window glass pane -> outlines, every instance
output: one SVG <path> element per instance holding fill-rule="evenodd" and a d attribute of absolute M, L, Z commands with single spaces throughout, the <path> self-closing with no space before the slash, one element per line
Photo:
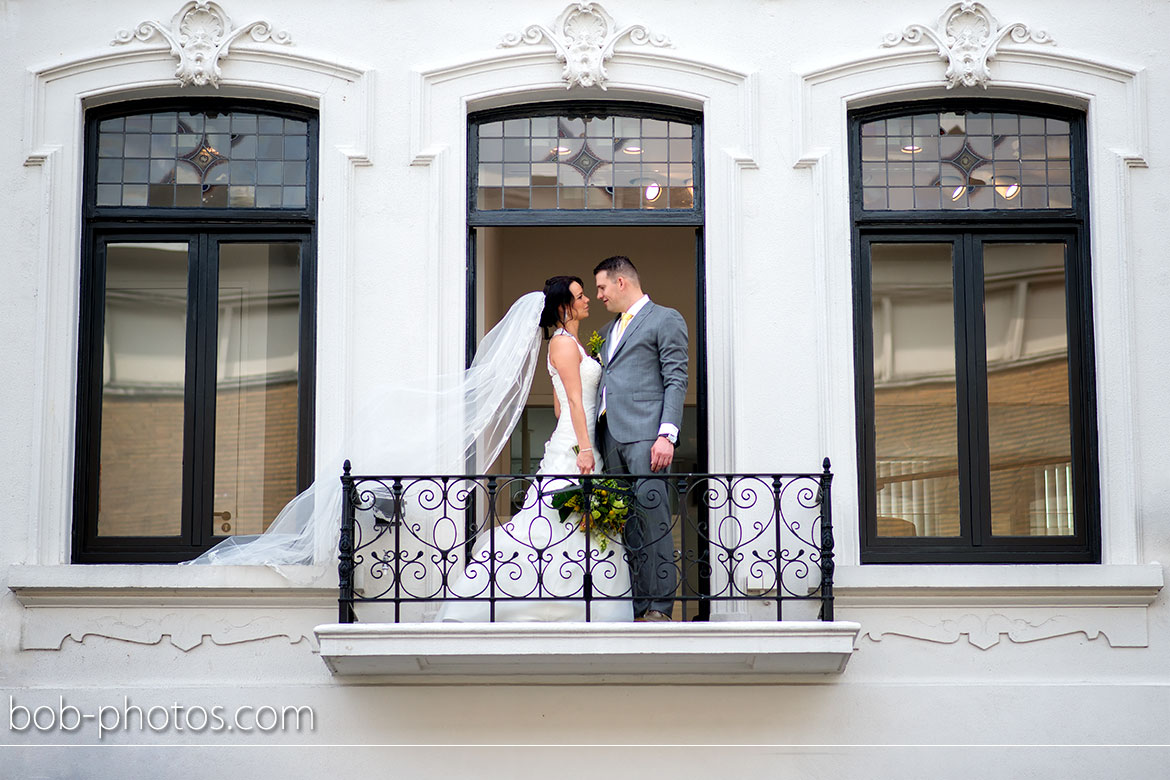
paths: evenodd
<path fill-rule="evenodd" d="M 296 492 L 297 459 L 300 249 L 297 243 L 220 243 L 215 438 L 214 532 L 218 535 L 261 533 Z"/>
<path fill-rule="evenodd" d="M 860 152 L 863 163 L 864 210 L 967 210 L 1071 207 L 1068 183 L 1070 173 L 1070 128 L 1067 122 L 1017 114 L 941 112 L 866 122 L 861 125 Z M 914 197 L 892 188 L 917 187 Z M 884 183 L 878 173 L 883 162 L 889 166 Z M 1044 178 L 1045 169 L 1057 172 L 1052 180 Z M 890 189 L 884 197 L 877 191 L 882 188 Z"/>
<path fill-rule="evenodd" d="M 984 244 L 984 281 L 992 531 L 997 535 L 1024 536 L 1057 536 L 1074 534 L 1067 325 L 1063 243 L 1037 244 Z"/>
<path fill-rule="evenodd" d="M 512 208 L 535 209 L 694 209 L 695 203 L 693 124 L 629 116 L 589 117 L 563 115 L 485 123 L 478 126 L 477 210 L 491 210 Z M 550 187 L 549 191 L 527 189 L 530 183 L 533 187 Z M 503 184 L 501 197 L 495 190 Z"/>
<path fill-rule="evenodd" d="M 188 244 L 176 243 L 110 243 L 106 249 L 106 290 L 100 446 L 100 475 L 97 528 L 99 536 L 176 536 L 181 528 L 186 323 L 187 319 Z"/>
<path fill-rule="evenodd" d="M 952 249 L 949 244 L 873 244 L 871 250 L 873 321 L 874 391 L 877 523 L 879 536 L 948 537 L 959 535 L 959 489 L 957 455 L 957 401 L 955 367 Z"/>
<path fill-rule="evenodd" d="M 279 172 L 261 184 L 304 188 L 308 179 L 309 136 L 307 122 L 248 112 L 160 112 L 102 121 L 98 128 L 98 147 L 101 160 L 98 173 L 99 183 L 129 185 L 118 190 L 103 188 L 96 206 L 207 207 L 304 207 L 305 198 L 298 194 L 289 198 L 243 196 L 240 190 L 229 191 L 220 184 L 251 184 L 255 181 L 236 181 L 236 164 L 255 165 L 258 158 Z M 176 185 L 192 186 L 193 190 L 169 189 Z"/>

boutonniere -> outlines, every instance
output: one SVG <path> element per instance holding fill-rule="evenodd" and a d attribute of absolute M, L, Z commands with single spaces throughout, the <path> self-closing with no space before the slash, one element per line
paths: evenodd
<path fill-rule="evenodd" d="M 589 355 L 600 364 L 601 360 L 601 353 L 605 342 L 604 338 L 600 337 L 599 333 L 595 330 L 589 338 L 585 346 Z"/>

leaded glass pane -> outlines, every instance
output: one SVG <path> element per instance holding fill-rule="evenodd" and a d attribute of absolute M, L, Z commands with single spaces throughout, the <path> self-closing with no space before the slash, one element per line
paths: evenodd
<path fill-rule="evenodd" d="M 477 125 L 476 209 L 482 211 L 508 209 L 564 210 L 569 209 L 695 209 L 694 127 L 691 123 L 630 116 L 577 116 L 563 115 L 500 120 Z"/>
<path fill-rule="evenodd" d="M 97 206 L 203 207 L 218 208 L 304 208 L 307 200 L 309 141 L 307 122 L 249 112 L 188 112 L 163 111 L 101 121 L 98 127 Z"/>
<path fill-rule="evenodd" d="M 939 210 L 1040 209 L 1071 208 L 1070 128 L 1067 121 L 1011 113 L 941 112 L 868 121 L 861 125 L 862 207 L 866 210 Z"/>

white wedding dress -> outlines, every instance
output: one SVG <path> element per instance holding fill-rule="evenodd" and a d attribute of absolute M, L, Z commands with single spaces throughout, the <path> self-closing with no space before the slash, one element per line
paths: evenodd
<path fill-rule="evenodd" d="M 488 599 L 495 596 L 494 621 L 586 621 L 584 590 L 586 570 L 592 577 L 592 596 L 588 620 L 602 622 L 628 622 L 633 620 L 629 569 L 621 539 L 606 538 L 606 550 L 601 550 L 601 540 L 578 529 L 580 515 L 575 513 L 563 521 L 551 502 L 553 494 L 580 484 L 574 480 L 544 476 L 577 474 L 576 436 L 570 415 L 567 395 L 559 374 L 550 361 L 548 368 L 560 410 L 558 422 L 546 446 L 539 470 L 518 513 L 481 536 L 465 566 L 456 562 L 449 574 L 449 596 L 461 600 L 444 602 L 436 620 L 450 622 L 485 622 L 493 619 Z M 596 393 L 603 369 L 578 343 L 584 412 L 592 442 L 596 417 Z M 600 453 L 595 450 L 595 474 L 603 470 Z M 562 329 L 553 334 L 573 337 Z"/>

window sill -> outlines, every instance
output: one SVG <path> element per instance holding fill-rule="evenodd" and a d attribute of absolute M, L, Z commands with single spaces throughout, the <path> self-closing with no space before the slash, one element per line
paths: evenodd
<path fill-rule="evenodd" d="M 681 677 L 742 675 L 754 680 L 762 676 L 841 674 L 849 661 L 860 626 L 857 622 L 796 622 L 636 623 L 328 624 L 315 629 L 324 662 L 335 676 L 380 676 L 390 681 L 441 680 L 463 682 L 489 676 L 495 681 L 509 677 L 525 682 L 571 678 L 577 683 L 620 681 L 636 676 L 640 681 L 659 682 Z"/>
<path fill-rule="evenodd" d="M 237 566 L 107 565 L 13 566 L 7 567 L 6 583 L 24 609 L 21 624 L 22 650 L 60 650 L 68 638 L 80 642 L 91 636 L 151 645 L 166 639 L 185 652 L 203 643 L 206 638 L 217 645 L 281 637 L 293 643 L 313 639 L 312 627 L 337 607 L 336 571 L 328 567 L 282 567 L 279 572 L 266 567 Z"/>
<path fill-rule="evenodd" d="M 171 607 L 197 606 L 205 608 L 219 606 L 315 606 L 328 602 L 337 603 L 336 571 L 324 566 L 283 567 L 278 571 L 261 566 L 93 565 L 34 566 L 9 566 L 6 584 L 24 607 L 135 607 L 148 606 Z"/>
<path fill-rule="evenodd" d="M 1160 563 L 1129 565 L 1025 565 L 909 566 L 889 565 L 839 566 L 835 571 L 834 590 L 836 616 L 863 623 L 862 637 L 878 642 L 888 635 L 951 644 L 964 639 L 980 649 L 987 649 L 1005 639 L 1019 644 L 1081 633 L 1090 640 L 1104 637 L 1111 647 L 1148 647 L 1148 609 L 1164 586 L 1164 573 Z"/>
<path fill-rule="evenodd" d="M 951 606 L 962 605 L 1001 606 L 1149 606 L 1164 585 L 1161 563 L 1140 565 L 926 565 L 920 566 L 884 565 L 838 566 L 835 572 L 834 592 L 836 607 Z"/>

